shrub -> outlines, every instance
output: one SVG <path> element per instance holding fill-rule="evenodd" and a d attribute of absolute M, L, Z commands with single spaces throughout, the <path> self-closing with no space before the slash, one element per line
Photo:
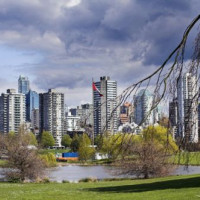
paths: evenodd
<path fill-rule="evenodd" d="M 18 182 L 19 181 L 23 182 L 26 180 L 33 181 L 37 179 L 37 177 L 41 177 L 43 176 L 44 168 L 43 162 L 36 152 L 38 151 L 34 149 L 30 149 L 29 146 L 30 145 L 32 141 L 31 137 L 27 137 L 27 133 L 26 132 L 22 127 L 17 134 L 7 134 L 1 137 L 0 138 L 0 151 L 4 150 L 7 157 L 7 163 L 9 167 L 6 171 L 5 173 L 5 177 L 6 177 L 8 181 L 14 182 Z"/>
<path fill-rule="evenodd" d="M 98 179 L 95 177 L 87 177 L 89 178 L 84 178 L 79 180 L 80 184 L 82 182 L 98 182 Z"/>
<path fill-rule="evenodd" d="M 57 164 L 55 155 L 52 153 L 48 153 L 46 154 L 40 155 L 41 158 L 44 162 L 46 167 L 55 167 Z"/>
<path fill-rule="evenodd" d="M 71 183 L 67 180 L 63 180 L 62 183 Z"/>

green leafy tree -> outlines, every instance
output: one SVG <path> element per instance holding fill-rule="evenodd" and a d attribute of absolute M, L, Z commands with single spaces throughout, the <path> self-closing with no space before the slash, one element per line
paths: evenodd
<path fill-rule="evenodd" d="M 116 159 L 121 153 L 120 151 L 120 147 L 122 143 L 122 138 L 125 136 L 122 134 L 114 134 L 116 135 L 105 134 L 103 137 L 102 147 L 101 148 L 100 152 L 108 156 L 108 158 L 112 159 Z"/>
<path fill-rule="evenodd" d="M 30 140 L 30 145 L 38 146 L 38 143 L 35 135 L 31 132 L 29 132 L 26 137 Z"/>
<path fill-rule="evenodd" d="M 83 161 L 86 161 L 90 159 L 94 156 L 95 150 L 92 146 L 91 148 L 91 141 L 89 137 L 88 138 L 87 134 L 84 133 L 81 137 L 80 139 L 78 151 L 79 155 L 79 159 Z"/>
<path fill-rule="evenodd" d="M 142 134 L 142 141 L 147 141 L 145 142 L 151 141 L 159 145 L 163 145 L 161 146 L 166 149 L 167 152 L 172 153 L 176 152 L 178 151 L 178 147 L 173 139 L 171 134 L 168 133 L 168 129 L 162 126 L 150 126 L 145 129 L 144 130 Z"/>
<path fill-rule="evenodd" d="M 70 147 L 70 146 L 72 142 L 72 140 L 70 136 L 66 134 L 66 136 L 65 134 L 62 138 L 61 144 L 66 147 Z"/>
<path fill-rule="evenodd" d="M 56 145 L 55 144 L 55 141 L 51 133 L 47 131 L 43 131 L 42 134 L 41 139 L 41 143 L 42 147 L 46 148 L 52 146 Z"/>
<path fill-rule="evenodd" d="M 97 147 L 97 151 L 100 151 L 102 149 L 103 143 L 103 136 L 100 134 L 96 136 L 94 140 L 94 143 Z"/>
<path fill-rule="evenodd" d="M 40 156 L 41 159 L 43 160 L 46 167 L 55 167 L 57 165 L 56 160 L 55 154 L 49 152 L 49 153 L 41 155 Z"/>
<path fill-rule="evenodd" d="M 78 151 L 80 139 L 78 135 L 76 133 L 72 139 L 72 141 L 70 147 L 73 152 L 77 152 Z"/>

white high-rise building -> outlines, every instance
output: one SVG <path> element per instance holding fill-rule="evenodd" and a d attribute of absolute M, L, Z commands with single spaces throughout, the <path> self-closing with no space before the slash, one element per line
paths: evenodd
<path fill-rule="evenodd" d="M 48 93 L 44 93 L 39 95 L 40 109 L 39 107 L 40 117 L 40 132 L 41 134 L 43 130 L 48 131 L 52 134 L 55 140 L 55 145 L 59 147 L 61 146 L 61 142 L 62 136 L 64 133 L 64 94 L 62 93 L 57 92 L 53 89 L 49 89 Z"/>
<path fill-rule="evenodd" d="M 23 124 L 25 124 L 26 116 L 25 97 L 25 95 L 23 94 L 15 93 L 17 92 L 13 89 L 8 89 L 6 95 L 4 92 L 0 97 L 0 132 L 5 134 L 13 131 L 13 132 L 17 133 L 19 129 L 19 127 Z"/>
<path fill-rule="evenodd" d="M 117 108 L 116 110 L 117 102 L 116 98 L 117 96 L 117 82 L 109 79 L 111 78 L 107 76 L 102 76 L 104 77 L 100 77 L 100 82 L 96 82 L 94 83 L 96 87 L 100 92 L 96 91 L 93 90 L 93 95 L 94 115 L 94 135 L 101 134 L 105 131 L 109 131 L 111 133 L 115 133 L 117 130 Z"/>
<path fill-rule="evenodd" d="M 185 73 L 184 75 L 179 78 L 178 83 L 177 93 L 178 107 L 178 120 L 177 124 L 178 128 L 177 132 L 175 136 L 176 139 L 184 139 L 190 142 L 198 142 L 198 82 L 196 76 L 194 76 L 190 73 Z"/>
<path fill-rule="evenodd" d="M 151 111 L 152 105 L 153 105 L 154 97 L 152 93 L 148 90 L 146 89 L 142 89 L 137 95 L 134 100 L 134 121 L 135 123 L 144 127 L 151 125 L 152 125 L 158 122 L 160 117 L 159 109 L 158 107 Z"/>

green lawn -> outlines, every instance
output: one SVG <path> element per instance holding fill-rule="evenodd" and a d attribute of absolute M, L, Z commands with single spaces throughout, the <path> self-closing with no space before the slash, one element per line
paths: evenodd
<path fill-rule="evenodd" d="M 184 152 L 180 154 L 178 154 L 174 157 L 173 158 L 172 162 L 176 163 L 174 164 L 187 165 L 185 164 L 194 165 L 200 165 L 200 152 Z"/>
<path fill-rule="evenodd" d="M 0 158 L 0 167 L 6 167 L 7 161 L 5 160 L 1 160 Z"/>
<path fill-rule="evenodd" d="M 57 199 L 64 200 L 106 200 L 104 199 L 111 200 L 171 200 L 196 200 L 200 199 L 200 175 L 194 175 L 192 176 L 179 176 L 163 178 L 144 180 L 131 180 L 117 181 L 90 183 L 66 183 L 26 184 L 22 184 L 0 183 L 0 200 L 5 200 L 59 200 Z"/>
<path fill-rule="evenodd" d="M 39 152 L 39 154 L 43 154 L 54 153 L 52 154 L 58 153 L 62 153 L 67 152 L 70 150 L 68 149 L 40 149 Z"/>

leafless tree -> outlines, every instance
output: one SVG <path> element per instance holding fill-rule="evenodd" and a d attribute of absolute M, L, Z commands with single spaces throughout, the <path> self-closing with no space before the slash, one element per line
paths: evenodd
<path fill-rule="evenodd" d="M 26 135 L 23 131 L 23 129 L 21 129 L 18 134 L 7 134 L 3 136 L 1 136 L 0 143 L 0 147 L 1 151 L 4 150 L 5 155 L 6 153 L 8 163 L 8 167 L 10 167 L 5 170 L 5 175 L 8 181 L 9 180 L 14 180 L 23 181 L 27 179 L 32 181 L 43 176 L 44 174 L 44 164 L 43 162 L 38 155 L 36 150 L 30 147 L 30 138 L 26 136 Z"/>
<path fill-rule="evenodd" d="M 133 145 L 129 147 L 129 154 L 122 159 L 117 162 L 118 169 L 117 173 L 120 174 L 136 175 L 138 177 L 148 178 L 151 177 L 158 177 L 168 175 L 174 168 L 174 166 L 168 162 L 169 156 L 167 157 L 164 149 L 158 145 L 151 141 L 147 141 L 149 142 L 142 142 L 137 144 L 133 144 Z"/>

